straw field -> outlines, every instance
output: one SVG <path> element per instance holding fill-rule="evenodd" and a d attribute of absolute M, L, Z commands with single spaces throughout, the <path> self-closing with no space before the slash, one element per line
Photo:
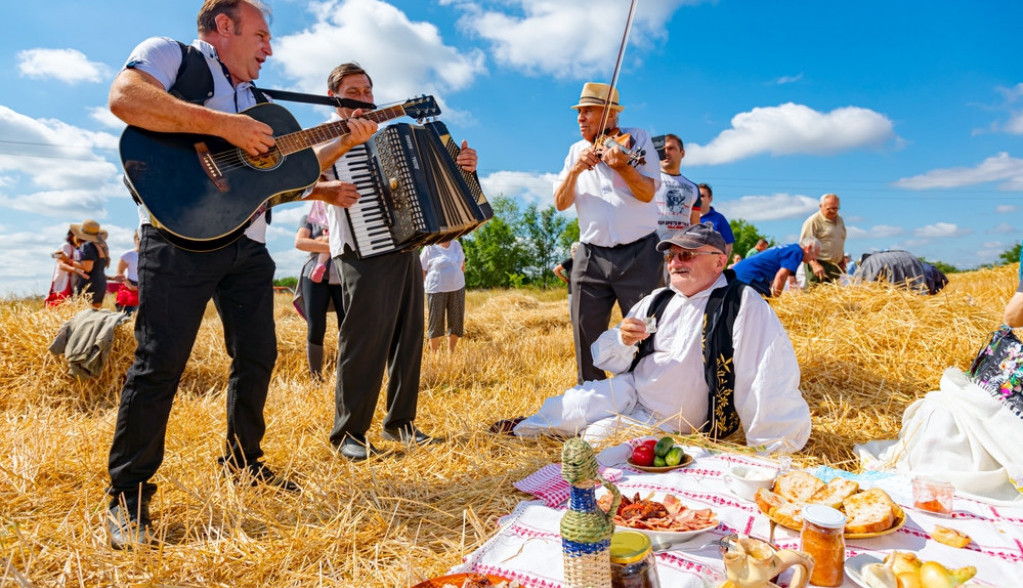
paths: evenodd
<path fill-rule="evenodd" d="M 300 482 L 305 490 L 300 496 L 238 484 L 220 475 L 216 462 L 223 445 L 225 384 L 229 365 L 215 312 L 209 310 L 177 396 L 169 427 L 166 458 L 154 481 L 160 488 L 153 502 L 154 525 L 162 541 L 152 548 L 125 552 L 111 551 L 104 528 L 106 463 L 120 387 L 135 344 L 129 326 L 119 327 L 106 368 L 96 380 L 77 380 L 67 374 L 65 360 L 46 351 L 60 325 L 85 306 L 81 301 L 46 311 L 38 301 L 0 301 L 0 584 L 24 586 L 408 586 L 456 565 L 495 531 L 497 520 L 525 498 L 511 483 L 560 458 L 560 444 L 550 440 L 523 440 L 489 435 L 485 429 L 493 420 L 533 412 L 545 397 L 559 393 L 574 382 L 574 359 L 564 291 L 472 291 L 467 298 L 467 333 L 455 354 L 425 352 L 417 425 L 445 442 L 407 450 L 379 439 L 380 410 L 369 436 L 379 447 L 394 450 L 389 456 L 355 465 L 333 455 L 327 437 L 332 423 L 333 379 L 317 384 L 307 378 L 304 353 L 305 325 L 282 295 L 276 311 L 279 355 L 266 411 L 269 428 L 264 443 L 269 466 Z M 856 471 L 852 445 L 872 439 L 895 437 L 905 406 L 937 385 L 944 367 L 967 365 L 987 333 L 999 325 L 1001 313 L 1016 284 L 1016 265 L 953 275 L 949 286 L 936 297 L 919 296 L 879 285 L 821 288 L 772 301 L 793 342 L 802 368 L 802 388 L 813 413 L 813 437 L 795 460 L 805 465 L 827 464 Z M 336 350 L 336 334 L 326 345 Z"/>

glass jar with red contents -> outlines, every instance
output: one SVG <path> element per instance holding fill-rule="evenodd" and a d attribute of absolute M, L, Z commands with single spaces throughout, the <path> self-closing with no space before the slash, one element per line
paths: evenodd
<path fill-rule="evenodd" d="M 836 509 L 818 504 L 808 504 L 802 510 L 803 524 L 800 536 L 801 550 L 813 556 L 814 564 L 810 579 L 812 585 L 824 587 L 837 587 L 842 585 L 844 580 L 845 547 L 844 530 L 846 516 Z"/>

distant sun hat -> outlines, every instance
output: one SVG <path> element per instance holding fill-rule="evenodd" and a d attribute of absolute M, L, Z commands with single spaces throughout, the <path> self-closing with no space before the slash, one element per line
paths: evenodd
<path fill-rule="evenodd" d="M 98 242 L 105 239 L 106 235 L 106 231 L 101 231 L 99 223 L 91 219 L 86 219 L 80 224 L 71 224 L 70 229 L 73 234 L 80 239 L 92 242 Z"/>
<path fill-rule="evenodd" d="M 694 250 L 706 245 L 709 245 L 724 253 L 726 249 L 726 245 L 722 235 L 708 222 L 692 225 L 667 239 L 660 241 L 656 247 L 657 251 L 664 251 L 675 245 L 683 249 Z"/>
<path fill-rule="evenodd" d="M 577 109 L 590 106 L 603 107 L 607 101 L 609 88 L 611 91 L 610 109 L 621 112 L 625 108 L 619 104 L 619 96 L 617 88 L 611 89 L 608 84 L 591 82 L 586 82 L 583 87 L 578 104 L 570 108 Z"/>

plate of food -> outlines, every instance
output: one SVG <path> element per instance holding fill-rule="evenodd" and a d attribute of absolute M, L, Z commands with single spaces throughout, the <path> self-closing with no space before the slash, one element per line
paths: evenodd
<path fill-rule="evenodd" d="M 970 587 L 979 585 L 970 581 L 978 570 L 973 566 L 951 569 L 935 561 L 923 561 L 913 552 L 894 551 L 886 555 L 883 561 L 877 557 L 867 554 L 860 554 L 848 559 L 845 564 L 846 575 L 862 588 L 895 588 L 899 586 L 955 586 Z"/>
<path fill-rule="evenodd" d="M 626 461 L 629 466 L 642 471 L 654 473 L 663 473 L 687 466 L 692 463 L 693 457 L 685 453 L 683 447 L 675 444 L 673 437 L 665 436 L 660 439 L 647 439 L 634 447 Z"/>
<path fill-rule="evenodd" d="M 787 528 L 798 531 L 802 528 L 802 509 L 805 504 L 812 503 L 823 504 L 842 511 L 847 518 L 844 536 L 849 539 L 860 539 L 881 536 L 894 532 L 905 524 L 907 518 L 904 511 L 884 490 L 877 488 L 862 490 L 857 482 L 837 477 L 826 484 L 808 472 L 802 471 L 793 471 L 778 477 L 772 490 L 758 489 L 755 495 L 755 502 L 763 513 L 776 523 Z"/>
<path fill-rule="evenodd" d="M 616 527 L 625 530 L 637 530 L 657 539 L 676 542 L 717 528 L 719 523 L 716 513 L 708 508 L 693 508 L 684 504 L 674 495 L 666 493 L 652 493 L 644 498 L 637 493 L 633 497 L 623 496 L 614 520 Z M 598 504 L 605 510 L 609 508 L 611 503 L 611 494 L 603 494 L 598 500 Z"/>
<path fill-rule="evenodd" d="M 650 465 L 640 465 L 634 462 L 631 457 L 627 459 L 627 464 L 631 467 L 645 472 L 654 473 L 662 473 L 682 468 L 690 465 L 693 461 L 693 457 L 687 454 L 682 456 L 681 461 L 675 465 L 656 466 Z"/>
<path fill-rule="evenodd" d="M 429 579 L 414 585 L 410 588 L 517 588 L 521 585 L 516 581 L 494 575 L 471 573 L 448 575 Z"/>

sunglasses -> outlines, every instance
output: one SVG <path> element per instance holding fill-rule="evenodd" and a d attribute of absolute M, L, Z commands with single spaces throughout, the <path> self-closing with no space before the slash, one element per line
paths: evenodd
<path fill-rule="evenodd" d="M 723 255 L 723 253 L 714 251 L 692 251 L 684 250 L 675 253 L 669 252 L 665 253 L 664 257 L 665 263 L 670 263 L 673 258 L 677 258 L 680 262 L 687 262 L 699 255 Z"/>

